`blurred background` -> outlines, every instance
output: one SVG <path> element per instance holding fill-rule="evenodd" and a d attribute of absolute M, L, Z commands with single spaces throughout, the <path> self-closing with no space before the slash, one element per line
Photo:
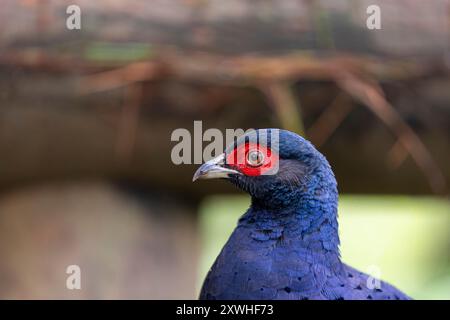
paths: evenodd
<path fill-rule="evenodd" d="M 171 160 L 171 132 L 180 127 L 193 132 L 193 121 L 202 120 L 204 129 L 281 127 L 297 132 L 312 141 L 329 160 L 337 177 L 341 196 L 339 214 L 343 261 L 389 281 L 416 299 L 450 299 L 450 207 L 448 187 L 450 180 L 450 0 L 277 0 L 173 0 L 169 1 L 119 0 L 2 0 L 0 11 L 0 298 L 7 299 L 109 299 L 195 299 L 206 272 L 249 203 L 248 197 L 222 181 L 190 183 L 197 165 L 175 165 Z M 66 267 L 75 264 L 81 267 L 81 290 L 66 289 Z M 81 29 L 69 30 L 66 25 L 68 5 L 78 5 L 81 10 Z M 367 26 L 369 4 L 381 8 L 381 29 L 370 30 Z"/>

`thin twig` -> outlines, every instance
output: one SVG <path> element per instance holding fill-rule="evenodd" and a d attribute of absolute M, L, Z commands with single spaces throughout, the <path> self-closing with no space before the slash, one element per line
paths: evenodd
<path fill-rule="evenodd" d="M 407 158 L 409 154 L 407 150 L 405 148 L 400 140 L 398 139 L 391 148 L 388 153 L 387 158 L 387 162 L 390 168 L 395 169 L 399 168 L 404 162 Z"/>
<path fill-rule="evenodd" d="M 295 96 L 289 83 L 277 81 L 278 82 L 271 82 L 265 83 L 259 87 L 268 99 L 270 104 L 273 108 L 283 128 L 296 132 L 302 135 L 305 135 L 300 106 L 298 104 L 298 100 Z"/>
<path fill-rule="evenodd" d="M 350 101 L 348 101 L 348 95 L 340 91 L 333 101 L 322 113 L 319 117 L 310 127 L 307 131 L 307 137 L 318 147 L 322 146 L 329 138 L 353 109 L 355 105 Z"/>
<path fill-rule="evenodd" d="M 91 75 L 83 79 L 83 80 L 80 84 L 80 91 L 83 93 L 92 93 L 111 90 L 152 79 L 162 72 L 162 65 L 150 62 L 139 62 L 137 63 L 132 63 L 124 67 Z"/>
<path fill-rule="evenodd" d="M 142 84 L 138 83 L 127 87 L 125 93 L 125 99 L 119 124 L 119 128 L 116 149 L 116 153 L 118 157 L 119 163 L 124 164 L 130 160 L 135 144 L 138 124 L 140 106 L 142 98 Z"/>

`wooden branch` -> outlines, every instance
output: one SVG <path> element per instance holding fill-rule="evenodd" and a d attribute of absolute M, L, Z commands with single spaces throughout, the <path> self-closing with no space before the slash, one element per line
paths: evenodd
<path fill-rule="evenodd" d="M 122 65 L 114 63 L 87 61 L 75 56 L 65 55 L 56 55 L 37 49 L 10 50 L 0 54 L 0 66 L 19 67 L 36 71 L 53 72 L 77 72 L 85 75 L 80 84 L 80 88 L 84 93 L 109 90 L 137 82 L 157 80 L 165 77 L 181 80 L 223 85 L 242 86 L 253 85 L 257 82 L 278 81 L 290 81 L 303 79 L 316 80 L 328 80 L 333 81 L 336 74 L 343 70 L 350 71 L 356 74 L 366 74 L 378 80 L 403 80 L 422 76 L 432 71 L 437 66 L 429 66 L 419 61 L 412 61 L 386 58 L 381 60 L 362 55 L 337 54 L 325 57 L 316 56 L 302 53 L 273 56 L 244 56 L 232 57 L 210 54 L 202 54 L 194 52 L 182 53 L 168 48 L 160 47 L 152 60 L 132 62 Z M 448 71 L 448 67 L 441 70 Z"/>

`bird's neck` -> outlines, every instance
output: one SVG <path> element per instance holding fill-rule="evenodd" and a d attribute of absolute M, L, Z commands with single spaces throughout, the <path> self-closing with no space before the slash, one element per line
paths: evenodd
<path fill-rule="evenodd" d="M 260 234 L 260 240 L 270 239 L 278 236 L 283 243 L 289 246 L 294 246 L 296 251 L 312 256 L 317 260 L 321 260 L 326 264 L 331 264 L 340 263 L 339 242 L 337 215 L 337 206 L 338 200 L 337 191 L 335 185 L 323 188 L 310 188 L 308 193 L 302 193 L 297 195 L 298 201 L 291 207 L 274 209 L 266 207 L 257 201 L 252 200 L 252 205 L 246 214 L 240 219 L 240 224 L 253 229 L 257 241 Z"/>

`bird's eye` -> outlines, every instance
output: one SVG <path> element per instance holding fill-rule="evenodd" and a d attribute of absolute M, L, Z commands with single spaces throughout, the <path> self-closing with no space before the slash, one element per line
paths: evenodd
<path fill-rule="evenodd" d="M 252 150 L 247 153 L 247 164 L 254 167 L 257 167 L 263 164 L 264 160 L 264 155 L 261 151 L 257 150 Z"/>

